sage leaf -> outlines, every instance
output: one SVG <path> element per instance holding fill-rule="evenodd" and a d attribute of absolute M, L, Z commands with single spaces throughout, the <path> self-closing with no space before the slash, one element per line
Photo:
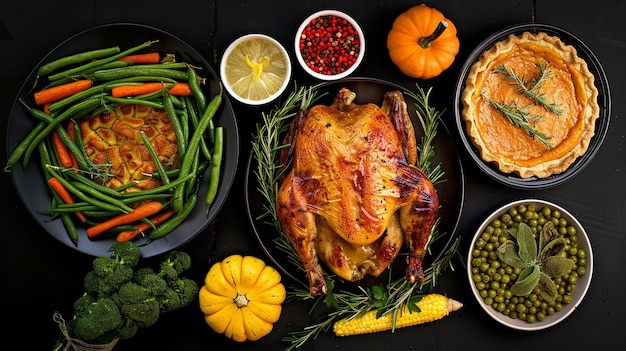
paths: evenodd
<path fill-rule="evenodd" d="M 512 285 L 510 289 L 511 293 L 517 296 L 523 296 L 531 293 L 540 280 L 540 270 L 538 265 L 533 265 L 533 266 L 525 268 L 520 274 L 517 281 Z"/>
<path fill-rule="evenodd" d="M 543 262 L 541 266 L 541 272 L 545 273 L 548 277 L 553 278 L 558 278 L 571 271 L 575 265 L 574 261 L 568 258 L 560 256 L 552 256 L 546 258 Z"/>
<path fill-rule="evenodd" d="M 518 253 L 520 258 L 526 263 L 531 264 L 535 263 L 537 259 L 537 244 L 531 229 L 527 224 L 521 222 L 518 227 L 517 234 Z"/>
<path fill-rule="evenodd" d="M 520 258 L 518 254 L 517 245 L 511 240 L 506 240 L 497 248 L 496 253 L 500 261 L 514 268 L 518 268 L 523 269 L 529 266 Z"/>
<path fill-rule="evenodd" d="M 545 301 L 549 304 L 554 303 L 558 294 L 557 288 L 555 283 L 545 274 L 541 273 L 537 285 L 539 293 Z"/>
<path fill-rule="evenodd" d="M 541 232 L 540 230 L 539 243 L 539 251 L 543 251 L 541 250 L 550 242 L 556 238 L 560 236 L 553 222 L 549 221 L 545 221 L 547 222 L 543 225 Z"/>
<path fill-rule="evenodd" d="M 553 241 L 548 242 L 546 246 L 542 250 L 539 255 L 539 261 L 541 262 L 545 261 L 548 257 L 559 256 L 565 249 L 567 242 L 565 238 L 562 237 L 551 240 Z"/>

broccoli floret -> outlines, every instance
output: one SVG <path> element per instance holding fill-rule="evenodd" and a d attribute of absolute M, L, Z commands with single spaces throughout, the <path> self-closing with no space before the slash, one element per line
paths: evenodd
<path fill-rule="evenodd" d="M 140 282 L 145 276 L 150 275 L 154 275 L 155 271 L 150 267 L 142 267 L 135 270 L 133 278 L 133 281 L 138 282 Z"/>
<path fill-rule="evenodd" d="M 117 293 L 117 298 L 119 302 L 120 307 L 126 304 L 131 304 L 142 303 L 152 298 L 154 296 L 146 288 L 136 283 L 132 282 L 127 282 L 121 286 Z"/>
<path fill-rule="evenodd" d="M 123 304 L 120 309 L 121 313 L 126 317 L 136 322 L 139 327 L 142 328 L 148 327 L 154 325 L 157 321 L 160 315 L 160 306 L 156 299 L 152 299 L 139 303 L 131 303 Z"/>
<path fill-rule="evenodd" d="M 177 280 L 179 276 L 175 268 L 171 266 L 171 265 L 164 261 L 160 265 L 160 269 L 157 275 L 168 282 Z"/>
<path fill-rule="evenodd" d="M 85 278 L 84 283 L 86 291 L 93 294 L 95 292 L 100 297 L 109 296 L 120 288 L 120 286 L 132 279 L 134 272 L 133 268 L 129 265 L 123 264 L 113 258 L 101 256 L 94 259 L 92 264 L 94 273 L 88 273 Z"/>
<path fill-rule="evenodd" d="M 111 253 L 111 257 L 119 263 L 133 267 L 137 265 L 141 257 L 141 253 L 139 248 L 135 242 L 131 241 L 124 241 L 122 242 L 115 242 L 107 251 Z"/>
<path fill-rule="evenodd" d="M 178 292 L 172 288 L 168 286 L 163 293 L 157 296 L 157 300 L 160 304 L 161 309 L 161 313 L 169 312 L 177 309 L 181 307 L 181 301 Z"/>
<path fill-rule="evenodd" d="M 104 335 L 108 334 L 122 325 L 123 319 L 119 309 L 115 302 L 107 298 L 101 298 L 85 306 L 80 307 L 85 309 L 75 319 L 75 324 L 71 324 L 74 328 L 74 334 L 83 341 L 90 342 L 97 340 L 101 340 Z"/>
<path fill-rule="evenodd" d="M 90 313 L 90 308 L 91 304 L 95 302 L 96 300 L 94 297 L 88 294 L 85 294 L 80 297 L 74 302 L 74 307 L 75 315 L 78 317 L 83 317 Z"/>
<path fill-rule="evenodd" d="M 131 319 L 127 318 L 125 318 L 121 326 L 116 329 L 115 332 L 118 338 L 122 340 L 123 339 L 128 339 L 133 337 L 137 332 L 139 328 L 139 327 L 135 321 Z"/>
<path fill-rule="evenodd" d="M 190 255 L 185 252 L 181 251 L 170 251 L 166 256 L 165 260 L 163 263 L 172 267 L 175 269 L 177 274 L 179 275 L 191 268 L 191 259 Z"/>
<path fill-rule="evenodd" d="M 199 288 L 197 283 L 191 279 L 183 277 L 171 283 L 170 282 L 170 287 L 177 293 L 180 299 L 180 307 L 183 307 L 195 300 L 199 292 Z"/>
<path fill-rule="evenodd" d="M 167 282 L 163 279 L 155 274 L 150 275 L 145 275 L 138 283 L 149 291 L 152 296 L 158 295 L 164 292 L 167 287 Z"/>

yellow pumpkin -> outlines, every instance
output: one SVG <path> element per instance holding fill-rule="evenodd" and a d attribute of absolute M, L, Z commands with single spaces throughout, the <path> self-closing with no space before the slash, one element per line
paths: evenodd
<path fill-rule="evenodd" d="M 199 292 L 199 299 L 200 309 L 204 313 L 206 323 L 216 332 L 221 333 L 233 340 L 240 342 L 257 340 L 270 333 L 280 316 L 286 295 L 285 287 L 281 282 L 281 276 L 275 269 L 265 264 L 263 260 L 252 256 L 231 255 L 222 261 L 212 265 L 207 274 L 204 283 Z"/>
<path fill-rule="evenodd" d="M 412 7 L 397 17 L 392 26 L 387 38 L 387 45 L 390 57 L 394 64 L 405 74 L 414 78 L 428 79 L 439 75 L 452 64 L 459 50 L 460 43 L 457 37 L 457 30 L 454 24 L 443 15 L 439 10 L 421 4 Z"/>

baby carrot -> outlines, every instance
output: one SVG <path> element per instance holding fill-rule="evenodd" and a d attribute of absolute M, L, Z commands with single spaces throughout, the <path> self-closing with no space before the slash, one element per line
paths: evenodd
<path fill-rule="evenodd" d="M 86 231 L 89 238 L 92 239 L 102 233 L 118 225 L 129 224 L 142 219 L 156 214 L 162 209 L 163 205 L 157 201 L 149 201 L 141 205 L 140 205 L 131 212 L 118 215 L 88 228 Z"/>
<path fill-rule="evenodd" d="M 44 105 L 61 99 L 72 95 L 76 93 L 87 89 L 91 87 L 93 83 L 90 79 L 84 79 L 82 80 L 74 81 L 42 90 L 34 93 L 34 98 L 37 105 Z"/>
<path fill-rule="evenodd" d="M 132 230 L 123 231 L 118 234 L 116 240 L 119 242 L 132 240 L 142 233 L 143 233 L 153 227 L 150 224 L 145 222 L 141 222 L 136 225 L 136 229 Z M 170 218 L 176 213 L 172 208 L 167 210 L 148 219 L 155 226 L 159 225 L 163 223 Z"/>
<path fill-rule="evenodd" d="M 128 55 L 119 59 L 122 61 L 127 61 L 133 64 L 156 64 L 160 63 L 160 54 L 157 52 L 149 52 L 151 53 L 138 54 Z"/>
<path fill-rule="evenodd" d="M 171 83 L 149 82 L 148 83 L 136 84 L 132 84 L 116 86 L 111 89 L 111 95 L 114 97 L 122 97 L 133 96 L 151 93 L 169 87 L 168 92 L 170 95 L 187 96 L 191 95 L 191 89 L 187 83 L 176 83 L 170 88 Z"/>
<path fill-rule="evenodd" d="M 54 177 L 50 177 L 48 180 L 48 184 L 53 188 L 65 203 L 70 204 L 74 203 L 74 200 L 71 195 L 58 179 Z M 84 223 L 88 220 L 81 212 L 77 211 L 76 214 L 79 219 Z"/>
<path fill-rule="evenodd" d="M 68 168 L 72 167 L 73 163 L 71 155 L 67 147 L 63 142 L 57 131 L 53 129 L 52 134 L 53 143 L 57 153 L 60 162 L 63 166 Z"/>

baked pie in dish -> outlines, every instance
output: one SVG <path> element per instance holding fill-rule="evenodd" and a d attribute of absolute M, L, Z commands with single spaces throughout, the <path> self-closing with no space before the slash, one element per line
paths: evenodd
<path fill-rule="evenodd" d="M 462 114 L 467 134 L 485 162 L 494 163 L 501 172 L 525 178 L 533 177 L 544 178 L 564 172 L 575 160 L 586 152 L 595 133 L 595 123 L 600 113 L 595 77 L 590 71 L 585 60 L 578 55 L 576 48 L 566 44 L 558 37 L 541 31 L 536 33 L 526 32 L 510 35 L 486 50 L 470 68 L 461 97 L 463 107 Z"/>

